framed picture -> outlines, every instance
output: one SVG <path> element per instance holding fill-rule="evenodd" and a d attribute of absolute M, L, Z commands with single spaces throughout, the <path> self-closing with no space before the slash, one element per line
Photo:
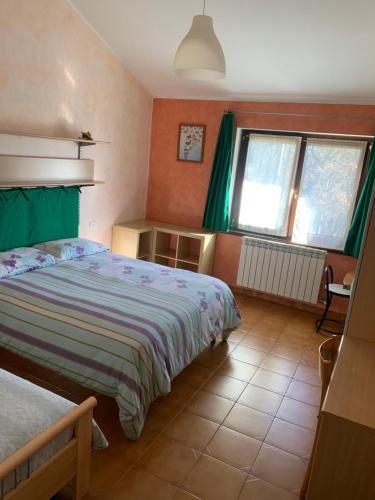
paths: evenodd
<path fill-rule="evenodd" d="M 188 124 L 180 124 L 179 129 L 179 140 L 178 145 L 177 160 L 181 161 L 196 162 L 203 162 L 204 142 L 206 125 Z"/>

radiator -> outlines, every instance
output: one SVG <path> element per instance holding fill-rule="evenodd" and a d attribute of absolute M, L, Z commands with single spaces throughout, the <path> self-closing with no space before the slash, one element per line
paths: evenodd
<path fill-rule="evenodd" d="M 312 303 L 317 303 L 326 251 L 265 240 L 244 236 L 242 245 L 237 280 L 237 285 L 289 298 Z"/>

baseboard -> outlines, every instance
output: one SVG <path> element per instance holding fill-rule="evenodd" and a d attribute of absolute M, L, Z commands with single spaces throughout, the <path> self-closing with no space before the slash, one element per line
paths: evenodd
<path fill-rule="evenodd" d="M 322 315 L 324 308 L 324 304 L 312 304 L 299 301 L 282 297 L 275 295 L 262 292 L 247 288 L 242 287 L 235 285 L 230 285 L 231 290 L 236 294 L 250 297 L 268 301 L 274 303 L 287 306 L 300 310 L 317 314 L 318 316 Z M 345 320 L 346 316 L 345 314 L 330 310 L 329 317 L 332 317 L 334 319 Z"/>

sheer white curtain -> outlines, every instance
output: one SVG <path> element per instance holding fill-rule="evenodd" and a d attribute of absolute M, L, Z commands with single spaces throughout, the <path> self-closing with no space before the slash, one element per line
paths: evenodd
<path fill-rule="evenodd" d="M 249 231 L 265 234 L 271 234 L 277 236 L 286 236 L 287 232 L 289 211 L 292 197 L 292 190 L 294 183 L 301 141 L 301 137 L 258 134 L 250 134 L 240 205 L 239 220 L 239 228 Z"/>
<path fill-rule="evenodd" d="M 344 247 L 352 217 L 367 143 L 360 141 L 339 141 L 324 139 L 308 139 L 306 148 L 295 221 L 293 231 L 292 242 L 333 249 L 342 250 Z"/>

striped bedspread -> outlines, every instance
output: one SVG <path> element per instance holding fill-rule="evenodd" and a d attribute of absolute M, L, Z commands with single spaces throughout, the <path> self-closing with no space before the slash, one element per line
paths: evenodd
<path fill-rule="evenodd" d="M 149 405 L 157 397 L 170 392 L 171 380 L 185 367 L 222 331 L 235 329 L 240 323 L 240 315 L 230 289 L 222 282 L 214 278 L 181 270 L 177 270 L 104 252 L 98 254 L 61 263 L 44 269 L 28 272 L 12 278 L 0 280 L 0 345 L 66 376 L 83 385 L 115 398 L 119 407 L 120 420 L 126 434 L 132 440 L 140 435 Z"/>

